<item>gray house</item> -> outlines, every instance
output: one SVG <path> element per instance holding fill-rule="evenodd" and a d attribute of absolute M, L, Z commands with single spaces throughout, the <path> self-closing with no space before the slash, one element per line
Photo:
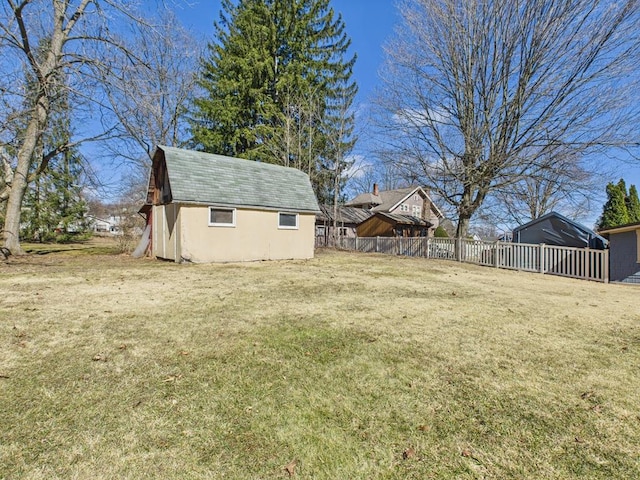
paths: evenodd
<path fill-rule="evenodd" d="M 640 223 L 635 223 L 598 232 L 609 239 L 609 263 L 610 269 L 609 273 L 610 281 L 614 282 L 635 283 L 640 284 Z"/>

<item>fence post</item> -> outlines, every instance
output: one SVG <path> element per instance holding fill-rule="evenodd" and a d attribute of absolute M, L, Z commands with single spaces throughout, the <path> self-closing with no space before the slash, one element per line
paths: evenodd
<path fill-rule="evenodd" d="M 425 258 L 429 258 L 429 251 L 430 247 L 431 239 L 430 237 L 426 237 L 426 248 L 424 256 Z"/>
<path fill-rule="evenodd" d="M 499 267 L 499 246 L 500 242 L 498 239 L 495 243 L 494 256 L 494 267 L 497 268 Z"/>
<path fill-rule="evenodd" d="M 542 243 L 539 246 L 539 260 L 538 258 L 539 263 L 538 270 L 539 268 L 539 273 L 544 274 L 546 270 L 545 265 L 545 245 L 546 244 Z"/>
<path fill-rule="evenodd" d="M 609 259 L 609 249 L 602 250 L 603 254 L 601 256 L 601 264 L 602 278 L 604 283 L 609 283 L 609 270 L 610 266 Z"/>
<path fill-rule="evenodd" d="M 455 246 L 456 260 L 460 262 L 462 262 L 462 238 L 459 237 L 455 239 Z"/>
<path fill-rule="evenodd" d="M 588 279 L 592 278 L 591 271 L 591 255 L 590 248 L 587 246 L 584 251 L 583 255 L 584 257 L 584 261 L 582 266 L 583 272 L 583 278 Z"/>
<path fill-rule="evenodd" d="M 379 251 L 379 238 L 380 237 L 376 236 L 376 239 L 375 250 L 377 254 Z"/>

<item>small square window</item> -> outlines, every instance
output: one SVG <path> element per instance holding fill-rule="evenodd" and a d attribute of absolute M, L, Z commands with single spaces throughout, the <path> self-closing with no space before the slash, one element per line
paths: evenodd
<path fill-rule="evenodd" d="M 279 220 L 278 227 L 281 229 L 298 229 L 298 214 L 285 213 L 279 212 Z"/>
<path fill-rule="evenodd" d="M 218 226 L 235 227 L 235 209 L 229 209 L 209 207 L 209 226 Z"/>

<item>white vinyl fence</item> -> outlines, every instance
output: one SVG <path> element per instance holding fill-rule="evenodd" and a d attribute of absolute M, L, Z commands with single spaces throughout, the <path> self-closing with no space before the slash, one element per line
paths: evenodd
<path fill-rule="evenodd" d="M 608 282 L 609 276 L 608 250 L 596 250 L 584 248 L 560 247 L 556 246 L 498 242 L 489 242 L 460 239 L 426 238 L 425 237 L 403 238 L 380 237 L 354 238 L 339 237 L 336 241 L 328 243 L 324 237 L 316 237 L 316 247 L 332 246 L 340 249 L 356 251 L 452 260 L 499 268 L 541 273 L 602 282 Z"/>

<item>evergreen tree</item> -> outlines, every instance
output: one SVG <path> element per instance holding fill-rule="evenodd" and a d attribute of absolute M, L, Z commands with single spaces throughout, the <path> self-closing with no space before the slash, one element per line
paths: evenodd
<path fill-rule="evenodd" d="M 629 188 L 629 193 L 626 200 L 626 204 L 629 216 L 629 222 L 634 223 L 640 222 L 640 201 L 637 190 L 635 185 L 631 185 Z"/>
<path fill-rule="evenodd" d="M 24 200 L 23 228 L 21 230 L 21 237 L 33 241 L 47 242 L 52 241 L 66 241 L 86 235 L 90 229 L 86 218 L 87 205 L 82 195 L 83 160 L 77 149 L 73 148 L 65 151 L 49 161 L 46 174 L 39 174 L 29 187 Z M 54 134 L 69 135 L 67 128 L 59 125 L 54 129 Z M 52 141 L 48 138 L 44 137 L 44 142 Z"/>
<path fill-rule="evenodd" d="M 83 159 L 76 148 L 70 147 L 72 134 L 70 111 L 67 92 L 64 87 L 65 77 L 62 72 L 58 72 L 53 83 L 58 93 L 52 96 L 51 107 L 47 128 L 39 138 L 34 153 L 34 157 L 51 157 L 44 161 L 37 158 L 32 159 L 29 174 L 30 182 L 24 195 L 20 237 L 34 241 L 67 241 L 70 237 L 88 233 L 88 226 L 85 218 L 86 204 L 81 195 L 81 184 Z M 25 100 L 26 105 L 35 101 L 38 85 L 33 76 L 27 73 L 27 94 Z M 49 42 L 45 41 L 38 47 L 38 54 L 47 48 Z"/>
<path fill-rule="evenodd" d="M 194 102 L 193 139 L 196 147 L 209 152 L 235 156 L 298 168 L 308 173 L 321 202 L 330 199 L 335 188 L 334 172 L 344 172 L 345 168 L 336 168 L 336 162 L 344 162 L 353 146 L 353 116 L 344 114 L 345 104 L 350 106 L 357 91 L 356 85 L 350 80 L 355 58 L 345 59 L 350 44 L 341 15 L 336 17 L 327 0 L 241 0 L 236 3 L 231 0 L 223 0 L 221 17 L 216 26 L 217 42 L 209 44 L 209 57 L 203 60 L 200 83 L 206 94 Z M 336 138 L 341 145 L 336 149 Z M 336 160 L 336 151 L 341 154 Z"/>
<path fill-rule="evenodd" d="M 604 230 L 602 229 L 612 228 L 629 223 L 629 214 L 626 203 L 626 186 L 622 178 L 618 184 L 609 183 L 606 188 L 606 191 L 608 199 L 603 208 L 603 212 L 599 224 L 599 229 Z"/>

